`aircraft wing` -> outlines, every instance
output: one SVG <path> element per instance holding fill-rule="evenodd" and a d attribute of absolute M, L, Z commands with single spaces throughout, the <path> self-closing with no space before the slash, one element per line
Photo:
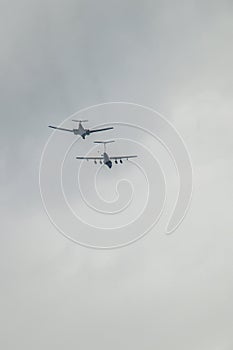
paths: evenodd
<path fill-rule="evenodd" d="M 50 125 L 49 127 L 51 128 L 60 130 L 65 131 L 73 132 L 73 130 L 71 129 L 67 129 L 53 126 Z"/>
<path fill-rule="evenodd" d="M 103 160 L 103 157 L 76 157 L 76 159 L 83 160 Z"/>
<path fill-rule="evenodd" d="M 89 130 L 89 133 L 93 133 L 97 132 L 110 130 L 114 128 L 112 127 L 109 127 L 100 129 Z"/>
<path fill-rule="evenodd" d="M 138 156 L 136 155 L 131 155 L 127 156 L 114 156 L 108 157 L 111 159 L 109 160 L 113 160 L 128 159 L 135 158 Z"/>

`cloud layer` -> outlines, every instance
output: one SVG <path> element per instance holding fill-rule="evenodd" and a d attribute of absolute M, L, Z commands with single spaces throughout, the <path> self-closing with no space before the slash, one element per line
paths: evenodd
<path fill-rule="evenodd" d="M 2 349 L 110 349 L 149 349 L 231 350 L 233 346 L 232 329 L 233 325 L 232 230 L 232 125 L 232 59 L 233 10 L 231 1 L 115 1 L 24 1 L 1 2 L 0 104 L 1 108 L 1 205 L 2 218 L 0 266 L 1 276 L 1 330 L 0 345 Z M 65 239 L 52 226 L 43 210 L 38 189 L 38 169 L 41 152 L 50 132 L 46 125 L 60 122 L 78 109 L 98 103 L 119 100 L 135 102 L 153 107 L 170 119 L 185 139 L 193 160 L 194 172 L 194 196 L 190 212 L 175 235 L 168 237 L 155 230 L 134 245 L 120 250 L 104 252 L 85 249 Z"/>

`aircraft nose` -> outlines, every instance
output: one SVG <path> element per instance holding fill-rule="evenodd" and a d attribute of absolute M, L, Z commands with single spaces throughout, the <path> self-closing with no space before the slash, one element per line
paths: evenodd
<path fill-rule="evenodd" d="M 112 166 L 112 161 L 108 161 L 107 163 L 106 161 L 106 164 L 111 170 Z"/>

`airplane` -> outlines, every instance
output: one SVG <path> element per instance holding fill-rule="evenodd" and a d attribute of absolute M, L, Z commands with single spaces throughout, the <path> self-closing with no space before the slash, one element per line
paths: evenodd
<path fill-rule="evenodd" d="M 99 144 L 103 144 L 104 146 L 104 151 L 102 155 L 101 153 L 101 157 L 76 157 L 76 159 L 89 161 L 90 160 L 94 160 L 94 163 L 97 164 L 97 160 L 101 161 L 100 162 L 100 164 L 104 164 L 105 165 L 109 168 L 111 169 L 112 167 L 113 161 L 115 161 L 115 164 L 118 164 L 118 160 L 122 165 L 123 161 L 122 159 L 126 159 L 126 160 L 137 157 L 137 155 L 121 156 L 109 156 L 106 151 L 106 144 L 112 143 L 116 141 L 112 140 L 110 141 L 94 141 L 94 143 Z"/>
<path fill-rule="evenodd" d="M 86 129 L 83 127 L 82 123 L 87 122 L 89 121 L 87 120 L 73 120 L 71 121 L 79 123 L 76 128 L 73 129 L 69 129 L 57 127 L 49 125 L 49 127 L 54 129 L 71 132 L 75 134 L 73 135 L 80 135 L 84 140 L 86 136 L 91 134 L 92 133 L 98 132 L 105 131 L 113 129 L 113 127 L 109 127 L 105 128 L 97 129 L 92 130 Z"/>

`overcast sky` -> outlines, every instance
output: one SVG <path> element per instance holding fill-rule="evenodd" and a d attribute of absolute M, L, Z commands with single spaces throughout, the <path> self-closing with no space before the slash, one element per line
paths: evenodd
<path fill-rule="evenodd" d="M 0 347 L 5 350 L 22 349 L 74 349 L 197 350 L 232 350 L 233 346 L 233 218 L 232 214 L 233 142 L 232 133 L 233 51 L 232 47 L 233 29 L 233 4 L 231 0 L 121 1 L 38 0 L 2 1 L 0 7 L 0 40 L 1 176 L 1 224 L 0 260 L 1 284 Z M 152 107 L 167 117 L 172 122 L 184 139 L 192 158 L 194 174 L 194 193 L 189 213 L 177 231 L 170 237 L 156 229 L 132 245 L 118 250 L 98 251 L 82 247 L 63 237 L 50 222 L 42 206 L 38 183 L 39 162 L 43 148 L 52 131 L 46 125 L 60 123 L 71 114 L 84 107 L 110 101 L 128 101 Z"/>

